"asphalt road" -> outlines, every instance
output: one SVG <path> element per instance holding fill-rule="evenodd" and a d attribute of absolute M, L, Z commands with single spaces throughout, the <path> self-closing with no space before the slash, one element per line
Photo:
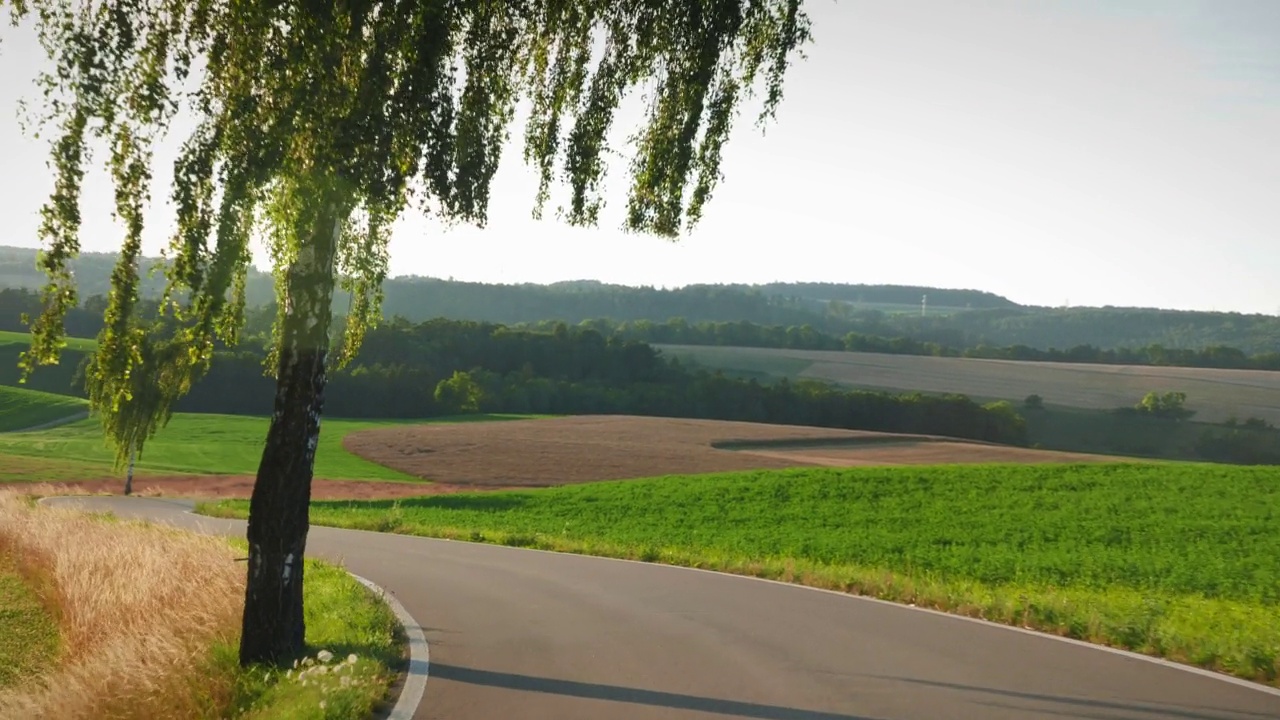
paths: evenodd
<path fill-rule="evenodd" d="M 1260 720 L 1280 717 L 1280 695 L 1226 680 L 1020 631 L 879 602 L 745 578 L 661 566 L 475 544 L 313 527 L 308 552 L 344 565 L 392 592 L 424 628 L 430 647 L 430 680 L 415 719 L 450 720 L 706 720 L 734 718 L 777 720 L 1012 720 L 1079 718 L 1094 720 Z M 58 500 L 205 531 L 243 535 L 244 523 L 193 516 L 180 501 L 133 498 L 78 498 Z"/>

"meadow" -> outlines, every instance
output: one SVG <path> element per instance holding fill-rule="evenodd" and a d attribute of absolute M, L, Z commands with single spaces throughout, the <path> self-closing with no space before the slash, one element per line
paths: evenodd
<path fill-rule="evenodd" d="M 1280 554 L 1280 469 L 1187 464 L 1107 465 L 997 465 L 791 470 L 666 477 L 525 491 L 456 494 L 395 501 L 316 502 L 311 511 L 312 523 L 613 556 L 748 573 L 930 606 L 1150 653 L 1271 683 L 1280 669 Z M 205 513 L 243 517 L 248 503 L 230 501 L 200 506 Z"/>
<path fill-rule="evenodd" d="M 17 345 L 25 348 L 30 346 L 31 338 L 30 333 L 9 331 L 0 331 L 0 345 Z M 96 339 L 86 338 L 66 337 L 66 348 L 74 350 L 89 351 L 96 348 Z"/>
<path fill-rule="evenodd" d="M 88 403 L 79 398 L 4 386 L 0 386 L 0 432 L 7 432 L 34 427 L 88 411 Z"/>
<path fill-rule="evenodd" d="M 175 414 L 168 425 L 149 441 L 135 464 L 139 472 L 151 474 L 206 474 L 251 475 L 256 473 L 269 423 L 269 418 L 225 415 Z M 51 461 L 58 475 L 59 464 L 73 463 L 83 471 L 96 470 L 95 478 L 110 473 L 113 453 L 106 444 L 97 418 L 33 432 L 0 434 L 0 454 L 37 461 L 32 469 L 10 480 L 63 479 L 39 475 L 43 461 Z M 323 423 L 315 467 L 316 477 L 333 479 L 422 482 L 417 478 L 365 460 L 344 450 L 341 438 L 350 432 L 390 425 L 395 421 L 353 421 L 327 418 Z"/>

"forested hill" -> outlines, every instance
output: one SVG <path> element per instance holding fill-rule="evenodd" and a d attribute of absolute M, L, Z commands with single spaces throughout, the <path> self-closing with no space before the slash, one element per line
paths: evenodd
<path fill-rule="evenodd" d="M 527 284 L 498 285 L 417 277 L 397 277 L 385 282 L 384 314 L 419 321 L 437 317 L 503 323 L 529 323 L 552 319 L 572 323 L 604 317 L 616 320 L 664 320 L 679 316 L 693 322 L 744 321 L 770 325 L 816 324 L 833 333 L 852 329 L 849 311 L 861 307 L 914 310 L 926 294 L 932 308 L 1017 308 L 1014 302 L 988 292 L 901 286 L 816 283 L 776 283 L 765 285 L 695 285 L 668 290 L 607 284 L 590 280 L 554 283 L 549 285 Z M 0 288 L 36 289 L 44 284 L 44 277 L 35 267 L 35 250 L 0 246 Z M 83 298 L 106 294 L 115 255 L 103 253 L 83 253 L 71 263 Z M 253 270 L 247 283 L 248 305 L 260 305 L 272 301 L 272 284 L 269 276 Z M 143 282 L 143 297 L 157 297 L 163 289 L 164 278 L 159 273 Z M 157 264 L 158 259 L 148 259 L 144 272 Z M 337 300 L 337 311 L 343 311 L 343 300 Z"/>
<path fill-rule="evenodd" d="M 697 285 L 668 290 L 606 284 L 589 280 L 549 284 L 498 285 L 402 276 L 386 281 L 384 315 L 419 322 L 435 318 L 514 324 L 562 321 L 572 324 L 597 319 L 664 322 L 677 317 L 689 322 L 747 322 L 765 326 L 807 326 L 835 337 L 850 333 L 931 343 L 958 348 L 1027 346 L 1041 351 L 1088 345 L 1104 350 L 1153 346 L 1197 350 L 1212 346 L 1230 346 L 1251 355 L 1280 351 L 1280 318 L 1267 315 L 1175 311 L 1139 308 L 1042 308 L 1022 306 L 989 292 L 904 286 L 803 283 Z M 0 288 L 39 288 L 45 281 L 35 267 L 35 250 L 0 247 Z M 106 293 L 114 255 L 85 253 L 72 263 L 83 301 Z M 261 306 L 273 301 L 270 276 L 254 271 L 248 281 L 248 305 Z M 30 300 L 11 296 L 1 308 L 0 329 L 14 329 L 9 304 L 29 304 Z M 143 296 L 157 297 L 164 283 L 159 274 L 143 283 Z M 347 299 L 335 299 L 335 311 L 344 313 Z M 921 317 L 920 301 L 927 294 L 927 313 Z"/>

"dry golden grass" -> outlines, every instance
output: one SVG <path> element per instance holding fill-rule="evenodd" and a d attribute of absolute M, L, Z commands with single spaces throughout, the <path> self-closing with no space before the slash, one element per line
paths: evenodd
<path fill-rule="evenodd" d="M 0 692 L 0 718 L 79 720 L 161 720 L 207 716 L 229 699 L 235 679 L 209 672 L 211 645 L 234 642 L 238 634 L 245 569 L 234 561 L 234 551 L 224 539 L 187 533 L 159 526 L 109 520 L 75 511 L 34 505 L 16 493 L 0 492 L 0 538 L 33 572 L 46 574 L 56 589 L 54 601 L 62 636 L 62 654 L 54 671 Z"/>

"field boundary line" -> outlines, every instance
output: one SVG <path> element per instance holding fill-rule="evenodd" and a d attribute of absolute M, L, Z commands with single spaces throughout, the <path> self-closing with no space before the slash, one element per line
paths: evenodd
<path fill-rule="evenodd" d="M 36 425 L 7 431 L 4 433 L 18 433 L 38 431 L 76 422 L 88 418 L 90 414 L 87 410 L 68 416 Z"/>

